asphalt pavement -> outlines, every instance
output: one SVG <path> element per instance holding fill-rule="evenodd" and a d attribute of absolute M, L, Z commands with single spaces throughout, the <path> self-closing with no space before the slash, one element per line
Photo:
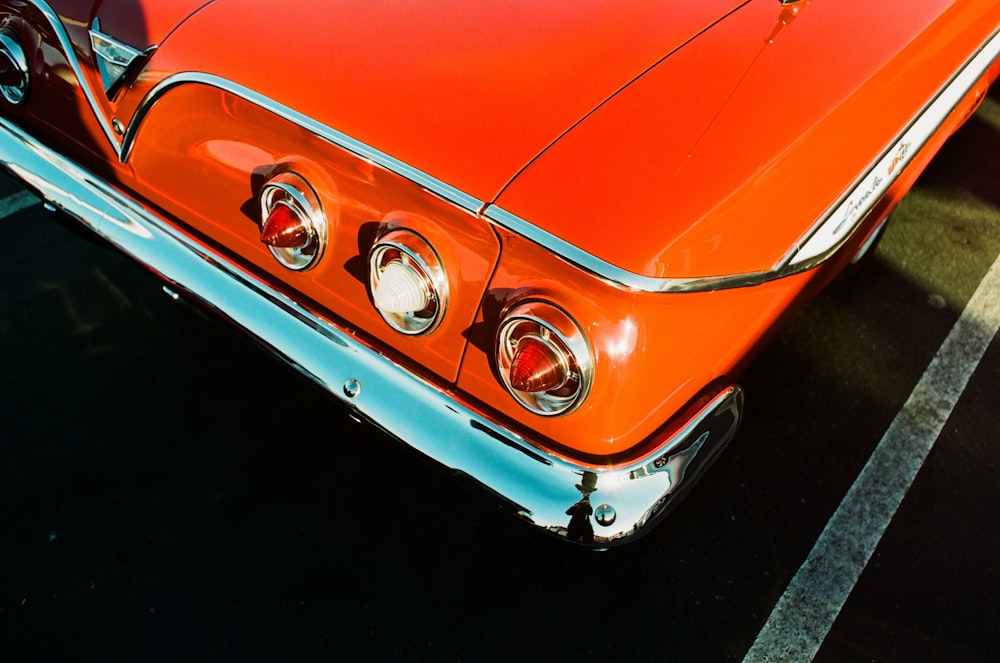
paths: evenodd
<path fill-rule="evenodd" d="M 1000 254 L 1000 97 L 995 88 L 978 113 L 948 143 L 895 214 L 872 259 L 857 273 L 838 280 L 794 316 L 744 375 L 748 411 L 741 432 L 691 495 L 652 533 L 631 545 L 601 553 L 580 550 L 527 529 L 372 427 L 355 422 L 322 391 L 207 315 L 164 295 L 157 279 L 49 212 L 12 180 L 0 180 L 0 482 L 0 659 L 9 661 L 346 660 L 506 661 L 513 660 L 717 661 L 807 659 L 826 661 L 994 661 L 1000 651 L 1000 493 L 1000 346 L 983 310 L 997 300 L 988 288 Z M 984 355 L 941 379 L 962 382 L 953 405 L 933 380 L 929 405 L 911 400 L 941 358 L 971 345 L 957 330 L 985 335 Z M 943 416 L 939 434 L 891 436 L 901 420 L 924 421 Z M 886 465 L 870 464 L 888 449 L 885 440 L 903 447 Z M 895 486 L 902 501 L 879 512 L 881 496 Z M 868 552 L 851 547 L 871 539 Z"/>

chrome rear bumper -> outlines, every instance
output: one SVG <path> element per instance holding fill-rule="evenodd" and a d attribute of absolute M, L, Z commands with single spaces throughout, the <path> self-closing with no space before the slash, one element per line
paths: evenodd
<path fill-rule="evenodd" d="M 574 463 L 550 453 L 478 409 L 396 363 L 349 332 L 310 311 L 262 281 L 172 227 L 170 223 L 72 161 L 46 147 L 12 123 L 0 117 L 0 163 L 52 205 L 70 215 L 168 282 L 173 289 L 184 291 L 242 329 L 329 392 L 352 411 L 481 488 L 502 507 L 545 531 L 600 548 L 629 540 L 662 515 L 731 439 L 739 423 L 743 399 L 739 386 L 724 389 L 677 431 L 650 453 L 615 467 L 596 467 Z"/>

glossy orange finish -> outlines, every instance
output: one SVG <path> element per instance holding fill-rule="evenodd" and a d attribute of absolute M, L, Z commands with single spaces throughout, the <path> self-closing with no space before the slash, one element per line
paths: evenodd
<path fill-rule="evenodd" d="M 567 455 L 609 456 L 635 448 L 712 382 L 734 378 L 744 357 L 751 352 L 777 320 L 791 307 L 816 274 L 806 273 L 753 288 L 672 295 L 630 292 L 600 281 L 558 259 L 536 245 L 511 234 L 502 233 L 504 251 L 471 336 L 458 386 L 519 422 L 551 439 Z M 527 413 L 504 390 L 491 372 L 495 333 L 504 312 L 518 302 L 536 298 L 556 303 L 581 323 L 595 351 L 595 378 L 589 396 L 575 412 L 561 417 L 542 417 Z"/>
<path fill-rule="evenodd" d="M 446 380 L 455 380 L 465 343 L 465 334 L 474 316 L 500 246 L 488 224 L 430 194 L 405 179 L 362 160 L 248 102 L 203 85 L 187 85 L 170 92 L 153 108 L 138 136 L 131 161 L 136 174 L 135 189 L 146 198 L 267 274 L 273 283 L 375 337 Z M 449 307 L 440 326 L 429 336 L 405 336 L 389 328 L 371 304 L 367 289 L 367 254 L 377 235 L 396 227 L 407 227 L 432 243 L 446 266 L 451 292 Z M 263 183 L 274 173 L 289 169 L 304 177 L 316 191 L 328 220 L 329 244 L 317 267 L 301 272 L 292 272 L 278 263 L 260 240 L 260 212 L 257 196 Z"/>
<path fill-rule="evenodd" d="M 508 211 L 542 225 L 557 236 L 620 267 L 650 276 L 705 277 L 767 270 L 773 267 L 893 140 L 1000 23 L 1000 4 L 990 0 L 920 0 L 894 8 L 864 0 L 803 3 L 798 15 L 769 42 L 784 14 L 779 2 L 752 2 L 674 55 L 593 114 L 538 159 L 496 202 Z"/>
<path fill-rule="evenodd" d="M 37 70 L 27 104 L 17 107 L 4 106 L 2 113 L 32 128 L 39 136 L 62 149 L 69 155 L 91 164 L 101 174 L 117 178 L 117 173 L 127 173 L 127 169 L 119 166 L 114 152 L 104 137 L 98 120 L 83 97 L 57 40 L 47 22 L 29 9 L 13 12 L 6 6 L 0 3 L 0 12 L 7 26 L 15 30 L 26 53 L 45 56 L 45 67 L 34 63 Z M 44 77 L 45 85 L 38 84 L 39 72 Z M 83 66 L 89 69 L 89 59 L 84 58 Z"/>
<path fill-rule="evenodd" d="M 205 71 L 239 82 L 483 200 L 491 200 L 512 177 L 557 137 L 632 79 L 739 4 L 742 0 L 689 0 L 667 3 L 645 0 L 612 3 L 592 1 L 563 4 L 485 1 L 444 5 L 401 0 L 373 3 L 324 0 L 285 2 L 278 7 L 249 0 L 223 0 L 206 7 L 167 40 L 153 58 L 139 86 L 176 71 Z M 123 101 L 125 118 L 135 97 Z"/>
<path fill-rule="evenodd" d="M 510 233 L 501 233 L 503 252 L 472 334 L 458 386 L 493 406 L 518 423 L 551 439 L 551 449 L 573 459 L 585 458 L 596 466 L 611 465 L 639 453 L 656 440 L 663 427 L 683 424 L 682 416 L 710 385 L 728 384 L 735 380 L 788 315 L 819 291 L 849 263 L 871 231 L 892 211 L 943 142 L 966 119 L 969 108 L 959 108 L 952 113 L 921 155 L 909 165 L 848 242 L 837 254 L 815 269 L 751 287 L 692 293 L 650 293 L 629 291 L 597 279 L 555 257 L 537 245 Z M 492 342 L 504 311 L 529 298 L 556 302 L 583 324 L 596 354 L 595 376 L 590 395 L 579 409 L 564 417 L 548 418 L 528 414 L 508 397 L 491 373 Z"/>
<path fill-rule="evenodd" d="M 117 99 L 98 98 L 97 116 L 84 100 L 50 29 L 20 3 L 0 0 L 0 17 L 17 10 L 30 19 L 21 36 L 45 61 L 28 106 L 2 110 L 217 249 L 218 259 L 238 262 L 311 310 L 379 343 L 384 352 L 463 401 L 549 443 L 557 453 L 596 464 L 617 462 L 681 420 L 710 384 L 730 384 L 785 315 L 834 276 L 903 194 L 997 73 L 996 65 L 952 114 L 839 253 L 816 269 L 751 287 L 705 292 L 665 294 L 637 292 L 603 280 L 484 218 L 478 203 L 496 205 L 614 265 L 648 276 L 697 277 L 767 271 L 786 255 L 897 138 L 910 121 L 1000 24 L 1000 4 L 992 0 L 913 0 L 903 3 L 808 0 L 786 7 L 774 0 L 698 0 L 558 4 L 480 2 L 442 8 L 424 3 L 289 2 L 275 8 L 244 0 L 175 3 L 96 1 L 105 33 L 138 47 L 161 45 Z M 504 311 L 528 299 L 548 300 L 574 316 L 594 349 L 594 379 L 588 398 L 570 415 L 550 417 L 530 414 L 507 393 L 495 374 L 494 343 Z M 367 253 L 378 235 L 396 228 L 414 230 L 439 252 L 449 283 L 448 309 L 439 328 L 424 336 L 405 336 L 386 326 L 367 293 Z M 269 176 L 290 169 L 310 181 L 328 218 L 329 245 L 315 267 L 296 273 L 278 264 L 261 240 L 258 193 Z M 211 73 L 292 109 L 466 193 L 476 202 L 465 209 L 235 94 L 191 82 L 177 86 L 158 99 L 140 125 L 134 115 L 155 85 L 172 75 L 196 71 Z M 54 1 L 76 46 L 85 80 L 100 90 L 86 31 L 95 15 L 88 2 Z M 125 164 L 121 164 L 98 119 L 130 127 L 137 138 Z"/>
<path fill-rule="evenodd" d="M 140 51 L 160 44 L 189 16 L 207 4 L 210 0 L 100 0 L 96 3 L 96 16 L 99 20 L 101 31 Z M 53 3 L 57 5 L 66 3 Z"/>

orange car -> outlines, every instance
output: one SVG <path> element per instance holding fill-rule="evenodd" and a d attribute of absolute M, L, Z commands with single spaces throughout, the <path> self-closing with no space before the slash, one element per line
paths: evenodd
<path fill-rule="evenodd" d="M 52 206 L 72 216 L 164 279 L 168 292 L 201 302 L 330 391 L 335 400 L 475 484 L 520 518 L 564 538 L 600 547 L 631 539 L 666 511 L 733 437 L 744 407 L 737 375 L 784 316 L 870 246 L 889 213 L 945 139 L 971 114 L 1000 69 L 1000 3 L 995 0 L 729 0 L 560 3 L 354 3 L 302 0 L 266 6 L 247 0 L 0 0 L 0 161 Z"/>

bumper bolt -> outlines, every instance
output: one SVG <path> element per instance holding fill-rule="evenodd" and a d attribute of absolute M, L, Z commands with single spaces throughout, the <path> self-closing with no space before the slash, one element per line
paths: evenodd
<path fill-rule="evenodd" d="M 617 515 L 615 510 L 610 504 L 601 504 L 595 508 L 594 516 L 598 524 L 606 527 L 611 525 L 615 522 Z"/>
<path fill-rule="evenodd" d="M 359 395 L 361 391 L 361 385 L 359 381 L 355 379 L 351 379 L 344 383 L 343 389 L 344 393 L 348 398 L 353 399 Z"/>

